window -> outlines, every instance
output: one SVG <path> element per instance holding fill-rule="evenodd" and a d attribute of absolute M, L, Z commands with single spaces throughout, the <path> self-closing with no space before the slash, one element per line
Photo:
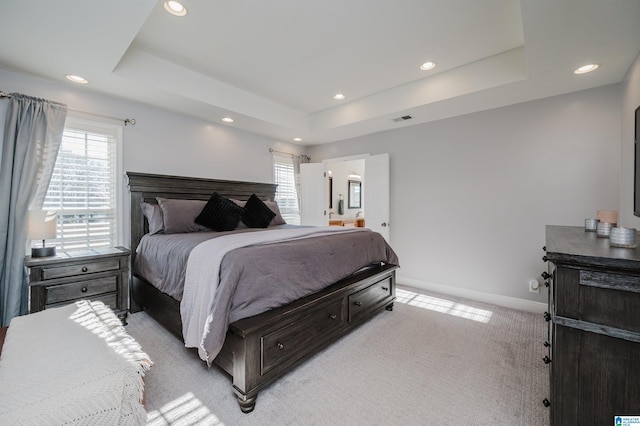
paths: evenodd
<path fill-rule="evenodd" d="M 300 218 L 298 198 L 295 179 L 294 165 L 292 157 L 273 154 L 274 176 L 274 181 L 278 186 L 276 191 L 275 200 L 278 204 L 282 216 L 288 224 L 300 225 Z"/>
<path fill-rule="evenodd" d="M 52 176 L 45 199 L 43 209 L 56 211 L 58 216 L 56 246 L 62 250 L 116 246 L 121 240 L 121 235 L 118 204 L 120 199 L 119 183 L 122 131 L 122 127 L 98 122 L 91 122 L 68 117 L 66 122 L 61 144 Z"/>

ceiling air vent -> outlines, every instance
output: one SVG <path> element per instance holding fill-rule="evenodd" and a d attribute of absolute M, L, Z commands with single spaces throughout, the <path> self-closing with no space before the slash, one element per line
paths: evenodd
<path fill-rule="evenodd" d="M 410 115 L 406 115 L 404 116 L 403 116 L 396 118 L 393 119 L 394 122 L 400 122 L 412 119 L 413 117 Z"/>

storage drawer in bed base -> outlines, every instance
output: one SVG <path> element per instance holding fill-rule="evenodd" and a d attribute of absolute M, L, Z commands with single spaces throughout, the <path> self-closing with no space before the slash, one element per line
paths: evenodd
<path fill-rule="evenodd" d="M 233 387 L 243 412 L 249 412 L 253 410 L 259 390 L 370 318 L 385 308 L 391 311 L 395 297 L 395 265 L 385 265 L 373 269 L 367 270 L 341 281 L 322 291 L 287 305 L 256 316 L 240 320 L 230 325 L 223 349 L 214 362 L 233 376 Z M 362 299 L 364 309 L 357 309 L 357 313 L 351 311 L 349 303 Z M 295 337 L 296 333 L 304 333 L 311 330 L 311 339 L 304 337 Z M 294 347 L 285 346 L 287 337 Z M 282 349 L 278 348 L 278 343 L 282 344 Z"/>

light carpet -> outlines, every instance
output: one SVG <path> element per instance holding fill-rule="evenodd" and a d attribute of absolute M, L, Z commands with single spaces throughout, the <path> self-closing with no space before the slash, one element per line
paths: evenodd
<path fill-rule="evenodd" d="M 193 350 L 185 349 L 182 343 L 143 312 L 130 315 L 127 330 L 142 346 L 154 362 L 154 368 L 145 376 L 148 419 L 150 425 L 446 425 L 458 424 L 479 425 L 545 425 L 549 423 L 548 410 L 542 406 L 542 399 L 548 396 L 548 370 L 542 359 L 545 353 L 542 343 L 546 337 L 546 324 L 541 315 L 510 309 L 406 287 L 399 287 L 393 312 L 384 311 L 312 358 L 259 393 L 255 410 L 248 414 L 241 413 L 231 388 L 231 378 L 217 367 L 207 368 Z"/>

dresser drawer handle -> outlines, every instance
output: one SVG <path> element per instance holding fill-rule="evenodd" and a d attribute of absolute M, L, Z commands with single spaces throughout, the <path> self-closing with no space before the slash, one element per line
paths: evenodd
<path fill-rule="evenodd" d="M 82 272 L 87 272 L 88 270 L 89 269 L 85 266 L 81 268 Z"/>
<path fill-rule="evenodd" d="M 82 287 L 81 290 L 82 293 L 86 293 L 88 291 L 87 287 Z"/>
<path fill-rule="evenodd" d="M 388 292 L 389 288 L 384 286 L 383 285 L 382 290 L 386 292 L 387 290 Z"/>
<path fill-rule="evenodd" d="M 329 317 L 331 320 L 335 320 L 337 317 L 337 315 L 335 314 L 330 314 Z"/>
<path fill-rule="evenodd" d="M 277 343 L 277 347 L 279 350 L 283 350 L 284 348 L 284 344 L 283 344 L 279 342 Z"/>
<path fill-rule="evenodd" d="M 543 400 L 543 404 L 545 407 L 549 407 L 551 405 L 550 401 L 546 398 L 544 399 Z"/>
<path fill-rule="evenodd" d="M 362 307 L 362 302 L 360 301 L 355 301 L 354 304 L 355 305 L 360 307 L 361 305 Z"/>
<path fill-rule="evenodd" d="M 553 361 L 547 356 L 546 355 L 543 359 L 544 363 L 547 364 L 551 363 Z"/>

